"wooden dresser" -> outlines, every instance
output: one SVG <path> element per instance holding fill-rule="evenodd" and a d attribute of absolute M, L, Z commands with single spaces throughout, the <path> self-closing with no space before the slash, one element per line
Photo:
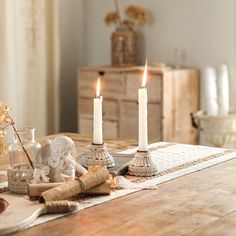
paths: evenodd
<path fill-rule="evenodd" d="M 78 121 L 79 133 L 85 135 L 92 135 L 93 117 L 93 99 L 95 95 L 96 83 L 98 76 L 102 79 L 102 94 L 104 98 L 103 107 L 103 121 L 104 137 L 109 138 L 130 138 L 137 139 L 138 135 L 138 89 L 141 84 L 143 71 L 144 67 L 117 68 L 107 67 L 90 67 L 86 68 L 80 68 L 78 74 Z M 190 113 L 199 110 L 199 72 L 193 69 L 177 70 L 168 69 L 164 70 L 160 70 L 150 67 L 148 70 L 148 80 L 147 84 L 148 92 L 148 131 L 149 141 L 171 141 L 183 143 L 198 143 L 197 131 L 191 125 Z"/>

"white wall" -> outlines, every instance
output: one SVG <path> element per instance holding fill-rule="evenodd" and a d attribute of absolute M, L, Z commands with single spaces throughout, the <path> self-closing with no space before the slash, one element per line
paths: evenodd
<path fill-rule="evenodd" d="M 184 66 L 190 67 L 203 68 L 208 65 L 216 67 L 222 63 L 226 63 L 229 66 L 231 78 L 231 110 L 236 110 L 236 96 L 234 91 L 236 88 L 236 0 L 139 0 L 120 0 L 122 7 L 132 4 L 145 7 L 152 14 L 152 21 L 150 25 L 144 26 L 141 31 L 145 39 L 144 43 L 145 52 L 143 56 L 143 62 L 146 55 L 150 63 L 160 60 L 170 64 L 174 64 L 174 52 L 175 48 L 183 51 L 185 55 L 185 59 Z M 109 0 L 85 0 L 85 36 L 86 40 L 85 49 L 85 63 L 88 65 L 95 65 L 110 64 L 110 34 L 114 27 L 107 27 L 103 20 L 107 12 L 114 9 L 113 1 Z"/>

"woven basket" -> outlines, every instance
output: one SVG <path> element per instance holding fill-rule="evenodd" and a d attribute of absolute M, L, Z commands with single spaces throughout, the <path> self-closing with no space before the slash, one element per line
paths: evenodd
<path fill-rule="evenodd" d="M 112 41 L 111 55 L 112 59 L 112 66 L 132 66 L 137 65 L 137 35 L 136 33 L 132 31 L 128 31 L 122 32 L 117 31 L 112 33 L 111 41 Z"/>
<path fill-rule="evenodd" d="M 33 170 L 26 167 L 26 169 L 22 169 L 22 165 L 20 168 L 9 168 L 7 172 L 8 178 L 8 187 L 11 192 L 22 194 L 27 194 L 28 190 L 28 185 L 31 181 L 33 177 Z"/>
<path fill-rule="evenodd" d="M 194 114 L 194 117 L 197 121 L 199 130 L 203 139 L 202 144 L 210 146 L 213 146 L 229 148 L 236 148 L 236 114 L 230 114 L 227 116 L 209 116 L 205 115 L 200 112 Z"/>

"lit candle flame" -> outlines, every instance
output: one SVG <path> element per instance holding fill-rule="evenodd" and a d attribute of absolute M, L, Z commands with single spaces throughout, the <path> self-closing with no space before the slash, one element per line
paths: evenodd
<path fill-rule="evenodd" d="M 143 76 L 142 85 L 141 87 L 144 88 L 146 87 L 147 75 L 147 59 L 146 62 Z"/>
<path fill-rule="evenodd" d="M 97 83 L 96 97 L 100 97 L 100 78 L 98 78 Z"/>

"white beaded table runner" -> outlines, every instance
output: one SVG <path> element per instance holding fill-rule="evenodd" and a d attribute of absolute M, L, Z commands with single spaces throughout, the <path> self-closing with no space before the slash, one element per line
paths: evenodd
<path fill-rule="evenodd" d="M 154 177 L 141 177 L 125 176 L 129 179 L 136 183 L 141 182 L 145 184 L 145 187 L 152 187 L 164 182 L 169 181 L 178 177 L 218 164 L 236 158 L 236 150 L 227 149 L 210 147 L 195 145 L 190 145 L 171 143 L 160 142 L 153 144 L 149 145 L 149 147 L 152 151 L 152 158 L 153 162 L 157 165 L 158 171 L 158 175 Z M 80 210 L 100 204 L 141 190 L 141 188 L 137 189 L 123 189 L 114 191 L 108 196 L 89 197 L 80 201 L 80 205 L 79 210 Z M 45 215 L 40 217 L 32 224 L 29 227 L 40 224 L 64 216 L 61 214 L 57 214 L 55 215 Z M 138 149 L 134 148 L 121 152 L 122 153 L 133 153 Z M 6 183 L 1 183 L 0 187 L 6 187 Z"/>

